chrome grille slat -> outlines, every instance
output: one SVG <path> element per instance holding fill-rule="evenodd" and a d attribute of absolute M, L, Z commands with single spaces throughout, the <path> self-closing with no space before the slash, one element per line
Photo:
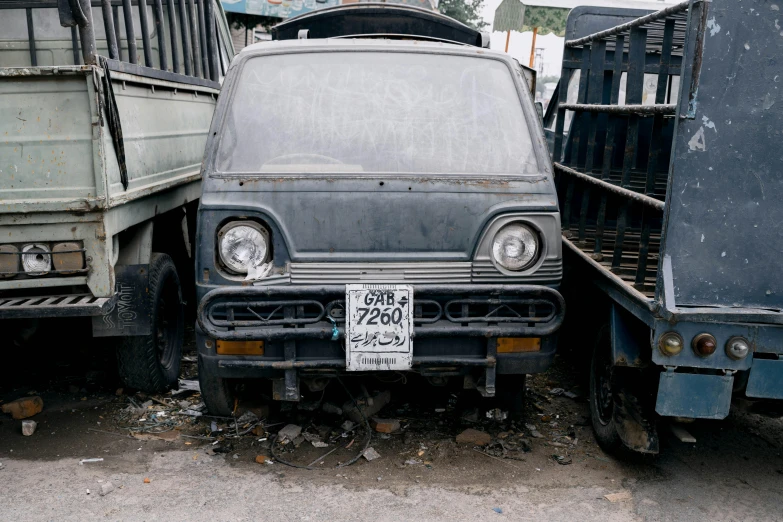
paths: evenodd
<path fill-rule="evenodd" d="M 406 282 L 422 284 L 465 283 L 545 283 L 558 282 L 562 276 L 562 260 L 546 260 L 535 273 L 524 276 L 508 276 L 499 272 L 489 260 L 479 260 L 471 262 L 449 262 L 435 263 L 431 262 L 373 263 L 290 263 L 290 284 L 340 284 L 360 282 L 377 283 L 397 283 Z"/>

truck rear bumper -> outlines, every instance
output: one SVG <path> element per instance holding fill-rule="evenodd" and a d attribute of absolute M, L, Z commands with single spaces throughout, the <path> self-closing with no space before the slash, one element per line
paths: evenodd
<path fill-rule="evenodd" d="M 103 315 L 109 311 L 116 300 L 116 296 L 108 297 L 95 297 L 90 293 L 78 294 L 26 297 L 0 297 L 0 319 L 44 318 L 49 317 L 63 317 L 96 316 Z"/>

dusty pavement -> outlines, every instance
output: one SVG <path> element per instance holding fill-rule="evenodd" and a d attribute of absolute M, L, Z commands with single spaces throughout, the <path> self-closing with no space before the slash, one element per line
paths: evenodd
<path fill-rule="evenodd" d="M 390 435 L 374 433 L 371 445 L 382 456 L 370 462 L 362 458 L 351 467 L 333 468 L 357 454 L 367 435 L 360 426 L 347 431 L 339 427 L 344 418 L 318 410 L 263 411 L 259 420 L 251 423 L 180 415 L 183 400 L 197 407 L 198 395 L 188 391 L 176 397 L 166 394 L 152 398 L 117 391 L 108 351 L 33 356 L 48 363 L 24 374 L 5 370 L 0 395 L 4 402 L 35 392 L 44 399 L 44 411 L 34 417 L 39 426 L 31 437 L 22 437 L 20 421 L 0 416 L 0 520 L 177 520 L 208 521 L 259 520 L 707 520 L 783 520 L 783 418 L 778 411 L 755 412 L 759 405 L 740 404 L 726 422 L 700 422 L 686 426 L 699 442 L 684 444 L 662 429 L 662 455 L 625 463 L 603 453 L 595 444 L 589 427 L 577 360 L 566 353 L 548 373 L 529 380 L 528 409 L 524 420 L 496 422 L 475 417 L 473 393 L 433 387 L 411 379 L 406 383 L 366 382 L 370 395 L 381 389 L 391 390 L 393 400 L 380 414 L 401 421 L 401 430 Z M 305 465 L 331 449 L 340 447 L 312 471 L 254 461 L 259 454 L 269 459 L 270 436 L 282 427 L 281 423 L 297 423 L 314 435 L 320 428 L 330 447 L 318 449 L 302 439 L 298 449 L 289 444 L 281 456 Z M 469 427 L 489 433 L 493 441 L 487 448 L 455 443 L 455 436 Z M 314 394 L 311 400 L 340 403 L 345 400 L 344 390 L 330 385 L 325 393 Z M 183 366 L 183 377 L 193 377 L 195 370 L 190 353 Z M 603 496 L 622 492 L 627 499 L 611 502 Z M 162 431 L 170 442 L 143 432 Z M 577 394 L 575 399 L 560 393 L 558 388 Z M 104 458 L 99 462 L 80 463 L 81 459 Z M 114 490 L 100 495 L 108 481 Z"/>

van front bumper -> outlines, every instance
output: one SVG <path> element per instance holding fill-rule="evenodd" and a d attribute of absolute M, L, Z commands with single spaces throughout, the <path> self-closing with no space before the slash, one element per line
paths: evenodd
<path fill-rule="evenodd" d="M 301 372 L 346 371 L 345 350 L 344 285 L 271 287 L 221 287 L 208 292 L 199 303 L 197 335 L 202 368 L 214 375 L 225 378 L 274 377 L 284 375 L 289 379 Z M 440 369 L 444 373 L 483 369 L 492 384 L 495 373 L 510 374 L 536 373 L 546 370 L 554 358 L 557 332 L 563 321 L 566 306 L 560 293 L 546 286 L 454 284 L 450 285 L 414 285 L 413 367 L 423 373 Z M 217 355 L 215 341 L 243 341 L 247 340 L 265 341 L 264 355 Z M 497 338 L 540 338 L 540 350 L 517 353 L 498 353 Z"/>

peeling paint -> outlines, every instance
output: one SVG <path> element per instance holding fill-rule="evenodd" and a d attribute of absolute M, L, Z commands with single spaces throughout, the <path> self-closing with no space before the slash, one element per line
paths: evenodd
<path fill-rule="evenodd" d="M 721 27 L 716 21 L 714 17 L 707 21 L 707 27 L 710 31 L 710 36 L 714 36 L 720 32 L 721 28 Z"/>
<path fill-rule="evenodd" d="M 707 116 L 703 116 L 702 119 L 704 126 L 705 127 L 713 129 L 717 134 L 717 130 L 714 122 L 710 120 Z"/>
<path fill-rule="evenodd" d="M 690 151 L 706 151 L 706 144 L 705 137 L 704 128 L 702 125 L 699 129 L 689 141 L 688 143 Z"/>

